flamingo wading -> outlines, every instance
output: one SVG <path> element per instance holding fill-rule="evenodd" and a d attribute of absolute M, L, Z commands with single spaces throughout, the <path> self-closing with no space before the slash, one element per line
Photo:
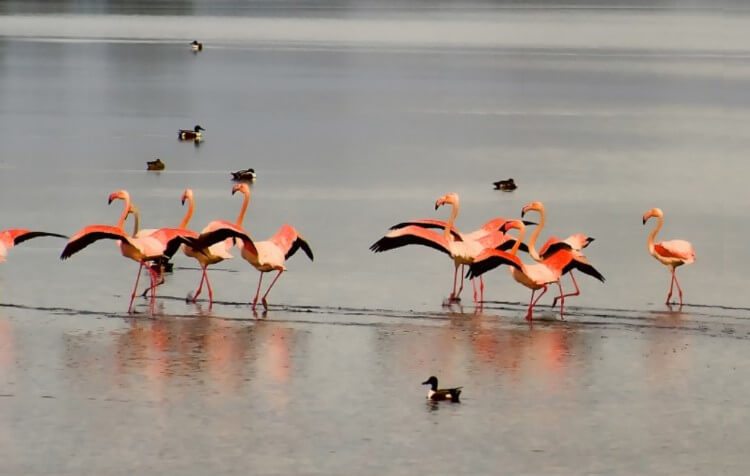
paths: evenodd
<path fill-rule="evenodd" d="M 653 208 L 644 213 L 642 221 L 644 225 L 652 217 L 656 217 L 658 220 L 657 224 L 649 235 L 647 243 L 649 252 L 653 257 L 666 266 L 670 268 L 671 274 L 670 289 L 665 304 L 669 305 L 673 292 L 674 285 L 677 285 L 680 306 L 683 306 L 683 293 L 675 275 L 676 268 L 682 265 L 694 263 L 695 259 L 695 252 L 691 243 L 684 240 L 673 240 L 654 243 L 654 239 L 661 228 L 663 224 L 663 213 L 661 209 L 657 208 Z"/>

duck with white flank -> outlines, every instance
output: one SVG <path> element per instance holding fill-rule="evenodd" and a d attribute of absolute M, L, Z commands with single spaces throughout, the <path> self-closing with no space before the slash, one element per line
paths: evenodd
<path fill-rule="evenodd" d="M 462 387 L 458 387 L 446 389 L 438 389 L 438 380 L 435 376 L 431 376 L 429 379 L 422 383 L 422 385 L 430 385 L 431 387 L 427 394 L 427 398 L 433 401 L 449 400 L 456 403 L 460 402 L 459 397 Z"/>
<path fill-rule="evenodd" d="M 513 191 L 518 187 L 515 183 L 513 178 L 510 178 L 506 180 L 501 180 L 493 183 L 496 190 L 509 191 Z"/>
<path fill-rule="evenodd" d="M 256 177 L 256 173 L 253 168 L 248 168 L 231 173 L 233 180 L 244 181 L 255 181 Z"/>
<path fill-rule="evenodd" d="M 203 46 L 202 43 L 201 43 L 196 40 L 194 40 L 191 44 L 191 50 L 194 52 L 202 51 Z"/>
<path fill-rule="evenodd" d="M 178 136 L 179 140 L 187 141 L 190 140 L 194 141 L 198 141 L 202 140 L 202 136 L 201 131 L 205 131 L 205 129 L 199 125 L 196 125 L 193 130 L 188 130 L 180 129 L 178 132 Z"/>

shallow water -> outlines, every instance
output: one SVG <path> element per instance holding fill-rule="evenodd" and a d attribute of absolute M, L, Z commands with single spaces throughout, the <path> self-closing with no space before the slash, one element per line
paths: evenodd
<path fill-rule="evenodd" d="M 1 227 L 26 227 L 70 234 L 90 223 L 114 223 L 121 209 L 105 200 L 114 189 L 128 188 L 148 227 L 177 226 L 185 210 L 178 203 L 183 188 L 192 187 L 196 197 L 195 229 L 216 218 L 234 219 L 241 200 L 230 195 L 229 171 L 253 166 L 259 174 L 245 226 L 258 240 L 270 236 L 283 223 L 292 223 L 314 247 L 315 262 L 296 254 L 270 296 L 271 311 L 254 317 L 248 308 L 258 276 L 241 258 L 222 263 L 210 273 L 217 301 L 212 310 L 183 301 L 200 278 L 194 264 L 181 256 L 160 292 L 155 319 L 149 319 L 145 300 L 134 317 L 124 314 L 137 265 L 122 259 L 111 243 L 97 243 L 64 263 L 57 259 L 63 244 L 53 238 L 32 240 L 12 250 L 0 273 L 0 456 L 8 473 L 222 472 L 350 474 L 353 467 L 366 474 L 603 473 L 610 474 L 745 473 L 748 316 L 744 206 L 749 111 L 746 18 L 741 10 L 719 15 L 704 9 L 519 9 L 502 7 L 416 13 L 394 9 L 309 14 L 294 9 L 227 18 L 216 11 L 199 11 L 212 17 L 78 15 L 36 16 L 21 7 L 0 19 L 0 198 Z M 582 296 L 571 300 L 566 323 L 545 306 L 532 328 L 523 319 L 528 293 L 500 270 L 487 275 L 484 310 L 475 310 L 466 291 L 463 306 L 441 307 L 451 285 L 452 263 L 431 249 L 414 248 L 373 255 L 367 248 L 393 224 L 408 218 L 447 217 L 448 210 L 433 210 L 434 199 L 451 190 L 462 195 L 458 227 L 468 230 L 495 216 L 517 216 L 525 202 L 543 200 L 549 214 L 545 236 L 583 232 L 596 238 L 586 254 L 607 279 L 605 284 L 580 277 Z M 647 254 L 642 212 L 655 205 L 665 209 L 664 239 L 689 238 L 699 261 L 678 271 L 688 305 L 680 311 L 663 306 L 669 272 Z M 420 382 L 430 375 L 465 388 L 462 405 L 427 405 Z M 199 123 L 208 130 L 200 147 L 176 141 L 176 129 Z M 490 182 L 511 176 L 520 186 L 513 194 L 493 191 Z M 196 27 L 207 47 L 196 56 L 186 47 Z M 147 173 L 144 162 L 159 156 L 167 170 Z M 169 2 L 161 2 L 167 15 L 180 15 Z"/>

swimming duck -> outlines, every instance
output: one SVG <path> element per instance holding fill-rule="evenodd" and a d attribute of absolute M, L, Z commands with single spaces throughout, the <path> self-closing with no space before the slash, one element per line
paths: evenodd
<path fill-rule="evenodd" d="M 510 178 L 506 180 L 501 180 L 493 183 L 496 190 L 509 191 L 515 190 L 518 187 L 515 183 L 513 178 Z"/>
<path fill-rule="evenodd" d="M 194 40 L 191 44 L 191 50 L 195 52 L 200 51 L 202 51 L 203 46 L 202 43 L 201 43 L 196 40 Z"/>
<path fill-rule="evenodd" d="M 432 385 L 427 395 L 427 398 L 433 401 L 449 400 L 453 402 L 459 402 L 459 396 L 463 387 L 459 387 L 446 389 L 438 389 L 438 380 L 435 376 L 431 376 L 429 379 L 422 383 L 422 385 Z"/>
<path fill-rule="evenodd" d="M 147 170 L 151 171 L 155 171 L 164 170 L 165 168 L 165 164 L 158 158 L 155 160 L 151 161 L 147 161 Z"/>
<path fill-rule="evenodd" d="M 199 141 L 203 138 L 201 132 L 206 130 L 199 125 L 196 125 L 193 130 L 188 130 L 180 129 L 178 133 L 178 138 L 181 140 L 190 140 Z"/>
<path fill-rule="evenodd" d="M 230 172 L 234 180 L 239 180 L 254 181 L 256 178 L 256 172 L 251 168 L 240 170 L 236 172 Z"/>

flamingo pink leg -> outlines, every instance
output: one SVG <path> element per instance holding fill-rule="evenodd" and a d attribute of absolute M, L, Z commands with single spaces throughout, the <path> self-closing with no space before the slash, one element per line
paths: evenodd
<path fill-rule="evenodd" d="M 526 319 L 530 321 L 533 319 L 533 309 L 534 307 L 541 298 L 546 292 L 547 291 L 547 287 L 546 285 L 541 289 L 543 289 L 539 296 L 534 301 L 534 294 L 536 290 L 532 290 L 532 296 L 531 294 L 530 302 L 527 314 Z"/>
<path fill-rule="evenodd" d="M 135 296 L 136 296 L 139 280 L 144 263 L 140 261 L 139 269 L 137 277 L 133 291 L 131 295 L 131 299 L 129 304 L 128 313 L 132 313 L 132 307 Z"/>
<path fill-rule="evenodd" d="M 195 303 L 199 295 L 201 294 L 204 281 L 206 278 L 206 269 L 207 268 L 203 267 L 202 272 L 202 274 L 198 289 L 197 290 L 193 297 L 192 302 Z"/>
<path fill-rule="evenodd" d="M 473 289 L 473 297 L 475 304 L 477 301 L 477 296 L 478 298 L 477 290 L 476 286 L 475 279 L 472 278 L 471 281 Z"/>
<path fill-rule="evenodd" d="M 564 304 L 565 296 L 563 293 L 560 281 L 559 279 L 557 282 L 560 293 L 560 316 L 561 320 L 564 320 Z"/>
<path fill-rule="evenodd" d="M 157 272 L 150 268 L 151 274 L 151 288 L 150 307 L 150 311 L 153 317 L 155 308 L 156 290 L 157 285 L 158 287 L 158 276 Z"/>
<path fill-rule="evenodd" d="M 569 272 L 571 273 L 569 273 L 575 288 L 575 292 L 564 294 L 563 296 L 562 289 L 561 290 L 560 295 L 554 298 L 553 302 L 551 307 L 555 307 L 558 299 L 562 299 L 560 298 L 565 297 L 578 296 L 580 293 L 580 291 L 572 271 Z"/>
<path fill-rule="evenodd" d="M 460 299 L 460 295 L 464 287 L 464 265 L 461 265 L 461 280 L 459 289 L 455 297 L 456 301 Z"/>
<path fill-rule="evenodd" d="M 480 283 L 480 300 L 483 304 L 484 300 L 483 293 L 484 292 L 484 288 L 483 279 L 481 275 L 480 275 L 479 279 Z"/>
<path fill-rule="evenodd" d="M 675 268 L 672 268 L 672 276 L 674 284 L 676 284 L 677 287 L 680 300 L 680 306 L 684 305 L 683 304 L 683 294 L 680 286 L 678 281 L 676 277 L 676 272 Z M 670 291 L 670 297 L 671 295 L 671 289 Z"/>
<path fill-rule="evenodd" d="M 263 279 L 264 272 L 260 272 L 259 280 L 257 288 L 256 293 L 252 302 L 252 309 L 254 310 L 256 307 L 261 287 L 262 277 Z"/>
<path fill-rule="evenodd" d="M 453 288 L 449 298 L 449 301 L 453 301 L 457 298 L 456 289 L 457 283 L 458 269 L 459 265 L 455 263 L 454 268 L 454 275 Z"/>
<path fill-rule="evenodd" d="M 669 305 L 673 292 L 674 285 L 675 279 L 675 271 L 672 267 L 671 272 L 670 289 L 666 300 L 666 304 Z"/>
<path fill-rule="evenodd" d="M 204 268 L 205 280 L 209 295 L 209 310 L 212 306 L 213 300 L 213 296 L 212 289 L 211 287 L 209 278 L 208 278 L 206 270 Z"/>
<path fill-rule="evenodd" d="M 278 274 L 276 276 L 272 282 L 263 296 L 261 301 L 265 309 L 267 309 L 267 303 L 266 298 L 268 295 L 271 289 L 279 278 L 283 272 L 283 270 L 279 270 Z"/>

